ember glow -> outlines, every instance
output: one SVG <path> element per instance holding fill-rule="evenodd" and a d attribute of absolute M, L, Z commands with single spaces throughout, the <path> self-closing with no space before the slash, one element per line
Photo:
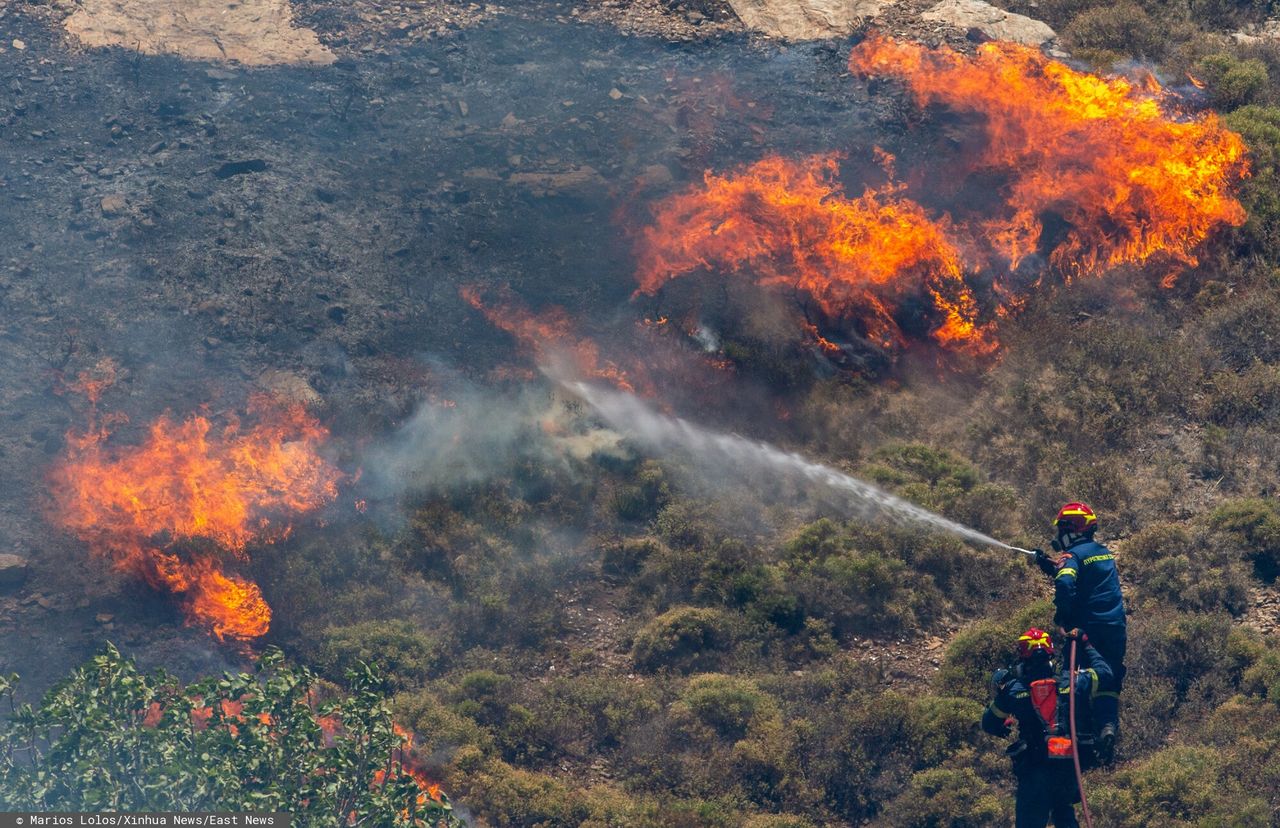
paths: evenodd
<path fill-rule="evenodd" d="M 849 67 L 858 76 L 893 76 L 904 81 L 918 105 L 941 104 L 954 110 L 978 113 L 985 118 L 986 143 L 964 174 L 979 171 L 1004 175 L 1007 213 L 981 222 L 980 230 L 1013 267 L 1040 247 L 1046 214 L 1058 215 L 1068 226 L 1065 236 L 1049 254 L 1050 262 L 1066 276 L 1095 274 L 1120 264 L 1142 264 L 1154 258 L 1191 265 L 1196 262 L 1194 251 L 1216 227 L 1242 225 L 1246 213 L 1232 194 L 1233 186 L 1247 174 L 1244 142 L 1212 113 L 1180 118 L 1170 110 L 1172 102 L 1150 75 L 1140 85 L 1121 78 L 1108 79 L 1076 71 L 1030 47 L 1000 42 L 982 44 L 974 56 L 871 36 L 852 51 Z"/>
<path fill-rule="evenodd" d="M 272 614 L 256 582 L 226 570 L 227 559 L 244 561 L 249 544 L 271 542 L 289 533 L 289 517 L 312 511 L 335 498 L 340 474 L 318 451 L 328 434 L 301 406 L 282 407 L 261 399 L 251 406 L 248 426 L 235 419 L 218 428 L 206 416 L 194 415 L 180 422 L 165 414 L 151 424 L 141 445 L 115 445 L 103 425 L 68 435 L 68 453 L 52 472 L 55 520 L 121 569 L 143 578 L 154 587 L 178 594 L 191 623 L 204 627 L 220 639 L 248 640 L 267 632 Z"/>
<path fill-rule="evenodd" d="M 596 343 L 574 332 L 574 322 L 563 308 L 557 306 L 535 314 L 508 295 L 495 300 L 487 300 L 477 288 L 467 286 L 460 290 L 463 299 L 483 314 L 490 323 L 512 335 L 540 363 L 568 358 L 578 375 L 601 379 L 622 390 L 634 393 L 650 393 L 651 389 L 647 379 L 636 376 L 636 371 L 628 372 L 612 361 L 602 356 Z"/>
<path fill-rule="evenodd" d="M 798 162 L 772 156 L 729 175 L 706 174 L 703 184 L 657 204 L 653 224 L 643 230 L 639 247 L 638 293 L 654 294 L 668 281 L 700 269 L 740 273 L 762 286 L 793 288 L 810 298 L 827 318 L 856 320 L 863 336 L 880 347 L 897 348 L 907 342 L 894 313 L 905 299 L 923 300 L 933 308 L 929 334 L 940 345 L 956 350 L 983 352 L 989 348 L 986 332 L 978 322 L 977 304 L 964 281 L 960 255 L 948 236 L 947 221 L 931 219 L 921 206 L 904 197 L 899 186 L 891 185 L 849 199 L 837 182 L 838 160 L 835 156 L 816 156 Z"/>

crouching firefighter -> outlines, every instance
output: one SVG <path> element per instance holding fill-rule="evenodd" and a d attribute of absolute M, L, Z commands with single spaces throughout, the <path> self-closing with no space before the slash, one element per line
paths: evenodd
<path fill-rule="evenodd" d="M 1074 805 L 1081 800 L 1071 742 L 1069 699 L 1072 677 L 1066 666 L 1055 669 L 1053 643 L 1048 633 L 1032 627 L 1018 639 L 1018 660 L 1014 668 L 997 670 L 993 677 L 995 697 L 982 716 L 981 726 L 987 733 L 1002 737 L 1009 735 L 1016 723 L 1018 738 L 1006 750 L 1012 761 L 1016 782 L 1016 828 L 1045 828 L 1051 817 L 1056 828 L 1079 828 Z M 1100 687 L 1111 680 L 1110 668 L 1082 631 L 1071 630 L 1068 646 L 1077 646 L 1075 731 L 1082 770 L 1096 765 L 1096 725 L 1092 703 Z"/>
<path fill-rule="evenodd" d="M 1118 570 L 1112 552 L 1093 539 L 1099 523 L 1095 514 L 1085 503 L 1073 502 L 1062 507 L 1054 521 L 1057 536 L 1052 543 L 1053 555 L 1036 549 L 1036 563 L 1054 582 L 1055 623 L 1062 634 L 1071 629 L 1082 629 L 1110 669 L 1111 676 L 1098 691 L 1093 711 L 1099 723 L 1098 751 L 1101 761 L 1108 764 L 1114 759 L 1114 748 L 1119 730 L 1119 697 L 1126 671 L 1127 620 Z"/>

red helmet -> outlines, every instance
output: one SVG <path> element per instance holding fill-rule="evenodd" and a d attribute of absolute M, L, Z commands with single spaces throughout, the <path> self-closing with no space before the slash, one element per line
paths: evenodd
<path fill-rule="evenodd" d="M 1018 655 L 1020 659 L 1025 660 L 1038 656 L 1049 657 L 1054 656 L 1054 648 L 1049 633 L 1038 628 L 1030 628 L 1018 638 Z"/>
<path fill-rule="evenodd" d="M 1085 534 L 1094 531 L 1097 526 L 1097 519 L 1095 514 L 1089 506 L 1081 502 L 1072 502 L 1063 506 L 1059 511 L 1054 523 L 1055 527 L 1076 534 Z"/>

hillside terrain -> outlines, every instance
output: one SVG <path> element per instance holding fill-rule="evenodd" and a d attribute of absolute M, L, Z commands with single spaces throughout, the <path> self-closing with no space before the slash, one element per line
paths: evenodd
<path fill-rule="evenodd" d="M 9 754 L 0 760 L 0 805 L 61 810 L 261 805 L 306 811 L 305 824 L 540 826 L 1010 826 L 1013 784 L 1001 742 L 978 731 L 992 671 L 1009 663 L 1021 629 L 1052 626 L 1051 584 L 1021 553 L 905 522 L 800 468 L 792 454 L 875 485 L 973 531 L 1022 548 L 1046 546 L 1061 503 L 1089 502 L 1121 570 L 1131 619 L 1118 761 L 1085 777 L 1098 828 L 1280 825 L 1280 652 L 1280 469 L 1280 12 L 1265 3 L 1015 0 L 954 15 L 941 4 L 669 0 L 477 3 L 300 0 L 235 4 L 112 0 L 0 1 L 0 217 L 0 330 L 8 355 L 0 366 L 0 672 L 0 694 L 37 707 L 0 727 Z M 119 757 L 190 752 L 207 760 L 118 766 Z M 587 388 L 621 395 L 623 416 L 595 404 Z M 763 441 L 774 465 L 739 456 Z"/>

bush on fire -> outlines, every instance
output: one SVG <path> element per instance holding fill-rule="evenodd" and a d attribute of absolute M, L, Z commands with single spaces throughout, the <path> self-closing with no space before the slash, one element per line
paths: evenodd
<path fill-rule="evenodd" d="M 16 675 L 0 679 L 0 694 L 8 698 L 11 714 L 0 725 L 0 808 L 51 811 L 282 811 L 294 814 L 294 824 L 304 826 L 459 826 L 448 799 L 433 786 L 424 785 L 402 765 L 405 736 L 393 723 L 379 676 L 364 664 L 349 671 L 347 692 L 331 701 L 319 702 L 320 682 L 308 669 L 286 665 L 279 650 L 268 650 L 257 662 L 254 673 L 228 674 L 184 687 L 163 671 L 145 676 L 111 644 L 50 691 L 37 708 L 14 703 Z"/>

